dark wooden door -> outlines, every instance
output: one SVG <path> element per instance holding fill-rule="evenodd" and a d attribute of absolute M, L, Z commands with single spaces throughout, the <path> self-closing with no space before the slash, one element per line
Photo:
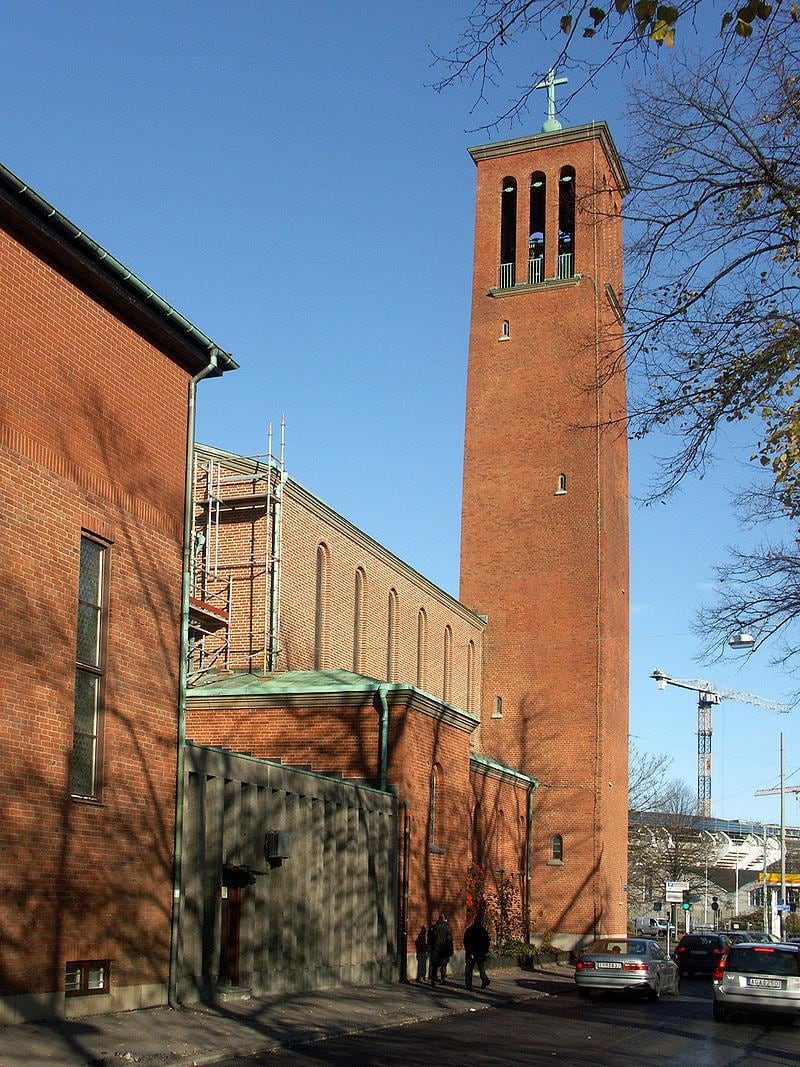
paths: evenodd
<path fill-rule="evenodd" d="M 236 987 L 239 983 L 239 960 L 241 905 L 241 888 L 228 888 L 226 897 L 221 899 L 221 911 L 220 982 Z"/>

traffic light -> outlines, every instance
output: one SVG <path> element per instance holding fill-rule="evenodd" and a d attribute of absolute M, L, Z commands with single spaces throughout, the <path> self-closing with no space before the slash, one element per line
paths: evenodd
<path fill-rule="evenodd" d="M 654 911 L 658 912 L 661 911 L 662 905 L 662 900 L 654 900 L 652 906 Z"/>
<path fill-rule="evenodd" d="M 712 899 L 711 906 L 712 911 L 717 912 L 720 906 L 717 897 L 713 895 Z"/>
<path fill-rule="evenodd" d="M 683 900 L 682 907 L 684 911 L 690 911 L 692 906 L 694 894 L 687 890 L 683 890 L 682 894 Z"/>

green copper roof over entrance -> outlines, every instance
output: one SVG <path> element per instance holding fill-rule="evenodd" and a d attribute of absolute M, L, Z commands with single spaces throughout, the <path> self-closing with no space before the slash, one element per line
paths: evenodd
<path fill-rule="evenodd" d="M 382 689 L 391 691 L 413 688 L 406 685 L 387 683 L 342 669 L 298 671 L 269 675 L 239 672 L 217 677 L 209 683 L 196 686 L 190 691 L 194 694 L 206 696 L 213 695 L 236 696 L 310 692 L 361 692 L 368 693 Z"/>

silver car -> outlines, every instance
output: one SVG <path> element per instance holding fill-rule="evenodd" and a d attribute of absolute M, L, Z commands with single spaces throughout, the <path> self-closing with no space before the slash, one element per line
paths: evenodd
<path fill-rule="evenodd" d="M 644 938 L 610 937 L 597 940 L 582 953 L 577 962 L 574 976 L 579 996 L 588 998 L 593 990 L 633 990 L 642 993 L 651 1001 L 657 1001 L 662 992 L 678 993 L 680 980 L 677 966 L 665 953 L 663 948 L 654 940 Z"/>
<path fill-rule="evenodd" d="M 713 977 L 713 1018 L 721 1022 L 728 1021 L 736 1011 L 770 1012 L 793 1015 L 800 1014 L 800 944 L 743 943 L 731 946 L 723 955 Z"/>

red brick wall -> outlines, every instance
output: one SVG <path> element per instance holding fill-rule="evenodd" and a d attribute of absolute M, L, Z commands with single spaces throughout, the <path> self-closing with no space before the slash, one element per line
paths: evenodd
<path fill-rule="evenodd" d="M 340 772 L 346 778 L 375 780 L 378 775 L 378 726 L 379 714 L 370 701 L 356 707 L 279 707 L 235 708 L 228 706 L 210 709 L 194 707 L 190 701 L 187 717 L 187 735 L 196 742 L 230 749 L 260 758 L 276 760 L 297 766 L 305 766 L 318 773 Z"/>
<path fill-rule="evenodd" d="M 411 953 L 414 939 L 421 925 L 429 926 L 443 910 L 448 915 L 457 949 L 461 947 L 460 938 L 463 932 L 470 832 L 469 769 L 470 734 L 432 717 L 397 706 L 391 714 L 389 781 L 398 788 L 399 800 L 407 802 L 410 821 L 409 901 L 408 924 Z M 437 769 L 437 810 L 435 843 L 442 852 L 430 848 L 431 776 L 435 765 Z"/>
<path fill-rule="evenodd" d="M 476 874 L 483 882 L 493 934 L 497 936 L 501 924 L 498 905 L 499 891 L 505 886 L 510 886 L 509 912 L 511 921 L 506 933 L 513 937 L 524 937 L 528 926 L 526 903 L 528 816 L 528 790 L 525 784 L 497 778 L 473 767 L 470 774 L 471 816 L 470 860 L 476 867 Z"/>
<path fill-rule="evenodd" d="M 0 674 L 4 713 L 0 719 L 0 802 L 5 816 L 0 824 L 0 925 L 4 932 L 0 963 L 0 996 L 62 989 L 66 959 L 112 958 L 112 987 L 166 982 L 168 970 L 174 809 L 183 470 L 186 440 L 187 374 L 48 265 L 0 231 L 0 526 L 2 530 L 3 646 Z M 69 764 L 72 741 L 80 531 L 96 533 L 111 544 L 102 803 L 83 803 L 69 799 Z"/>
<path fill-rule="evenodd" d="M 461 600 L 488 617 L 481 731 L 483 751 L 540 778 L 534 823 L 534 920 L 537 927 L 571 933 L 620 928 L 625 916 L 623 886 L 626 879 L 628 601 L 627 456 L 624 426 L 599 431 L 597 420 L 624 413 L 624 379 L 622 372 L 598 393 L 595 386 L 612 351 L 618 356 L 618 325 L 605 295 L 606 282 L 621 291 L 620 221 L 604 214 L 621 199 L 599 139 L 591 137 L 568 144 L 542 147 L 478 163 L 474 284 L 468 379 L 462 535 Z M 487 295 L 498 279 L 500 188 L 507 174 L 518 179 L 518 278 L 526 277 L 528 189 L 532 171 L 544 170 L 548 183 L 547 276 L 555 275 L 558 177 L 564 164 L 576 168 L 576 271 L 584 276 L 579 282 L 494 297 Z M 547 866 L 551 835 L 564 835 L 565 861 L 561 867 Z M 555 494 L 560 473 L 567 474 L 567 494 Z M 503 697 L 503 718 L 493 718 L 496 695 Z M 509 340 L 499 341 L 503 320 L 509 321 Z"/>

